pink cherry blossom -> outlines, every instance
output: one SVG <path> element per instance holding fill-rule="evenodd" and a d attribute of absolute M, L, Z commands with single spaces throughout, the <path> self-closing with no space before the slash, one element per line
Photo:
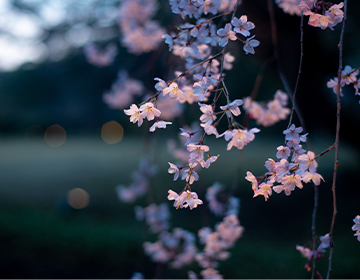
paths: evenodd
<path fill-rule="evenodd" d="M 222 38 L 221 39 L 219 42 L 219 46 L 224 47 L 228 44 L 228 40 L 232 40 L 233 41 L 237 40 L 236 34 L 232 29 L 232 27 L 230 23 L 227 23 L 224 28 L 220 28 L 217 32 L 217 35 Z"/>
<path fill-rule="evenodd" d="M 155 122 L 152 126 L 151 126 L 149 130 L 150 132 L 154 132 L 156 128 L 166 128 L 166 125 L 172 124 L 172 122 L 160 121 Z"/>
<path fill-rule="evenodd" d="M 220 109 L 224 111 L 228 110 L 227 111 L 226 113 L 229 118 L 230 118 L 231 115 L 230 112 L 235 116 L 239 116 L 241 113 L 239 106 L 243 105 L 243 100 L 239 99 L 237 99 L 224 106 L 220 106 Z"/>
<path fill-rule="evenodd" d="M 140 106 L 140 108 L 141 114 L 140 114 L 142 118 L 147 118 L 148 121 L 152 120 L 156 117 L 159 117 L 161 113 L 157 108 L 155 108 L 154 104 L 150 102 L 148 102 Z"/>
<path fill-rule="evenodd" d="M 234 31 L 246 37 L 250 36 L 250 34 L 249 30 L 251 30 L 255 28 L 255 26 L 253 22 L 247 21 L 247 17 L 248 16 L 244 15 L 239 18 L 239 19 L 235 17 L 232 19 L 231 23 L 234 27 Z"/>
<path fill-rule="evenodd" d="M 254 47 L 255 47 L 259 46 L 260 42 L 258 40 L 254 39 L 252 39 L 256 36 L 254 34 L 253 36 L 247 39 L 244 43 L 243 50 L 244 50 L 246 54 L 251 53 L 251 54 L 255 54 Z"/>
<path fill-rule="evenodd" d="M 138 122 L 138 126 L 140 127 L 142 125 L 144 117 L 141 114 L 141 110 L 134 104 L 133 103 L 130 107 L 130 109 L 124 110 L 125 114 L 131 116 L 130 118 L 130 122 L 134 123 Z"/>
<path fill-rule="evenodd" d="M 316 174 L 316 169 L 318 165 L 315 159 L 315 155 L 312 151 L 308 151 L 306 155 L 300 155 L 297 159 L 297 163 L 299 164 L 299 168 L 305 171 L 305 170 L 309 169 L 309 172 L 314 174 L 315 172 Z"/>

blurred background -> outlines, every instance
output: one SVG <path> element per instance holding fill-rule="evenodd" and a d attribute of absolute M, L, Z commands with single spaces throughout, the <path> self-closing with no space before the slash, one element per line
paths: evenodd
<path fill-rule="evenodd" d="M 0 0 L 0 265 L 3 278 L 130 278 L 135 271 L 142 272 L 147 279 L 159 274 L 159 267 L 143 254 L 142 242 L 155 241 L 156 236 L 149 234 L 145 225 L 135 219 L 134 206 L 165 202 L 168 188 L 178 191 L 183 189 L 183 182 L 173 182 L 166 169 L 173 159 L 167 148 L 169 139 L 174 139 L 180 147 L 177 127 L 191 124 L 200 115 L 196 106 L 185 106 L 186 115 L 172 120 L 175 125 L 149 136 L 147 123 L 140 128 L 131 123 L 122 110 L 111 108 L 104 101 L 104 94 L 118 90 L 119 71 L 126 71 L 129 77 L 141 81 L 145 92 L 154 93 L 154 76 L 172 80 L 174 70 L 171 66 L 177 61 L 163 41 L 153 50 L 142 53 L 130 51 L 122 35 L 120 11 L 123 2 L 116 0 Z M 313 186 L 308 185 L 289 196 L 275 194 L 265 203 L 262 198 L 252 198 L 251 186 L 244 178 L 248 169 L 256 175 L 265 173 L 263 164 L 270 157 L 275 157 L 276 149 L 284 140 L 282 133 L 288 122 L 283 121 L 272 127 L 262 127 L 254 142 L 240 152 L 236 150 L 226 151 L 226 141 L 208 138 L 206 143 L 214 154 L 221 153 L 218 161 L 200 175 L 200 180 L 195 186 L 200 197 L 204 197 L 206 188 L 217 180 L 230 189 L 237 179 L 234 194 L 241 199 L 239 222 L 246 228 L 243 236 L 231 250 L 232 258 L 220 264 L 219 270 L 226 278 L 307 278 L 312 275 L 304 269 L 305 260 L 295 248 L 296 244 L 306 245 L 311 240 L 311 216 L 313 208 Z M 304 59 L 297 101 L 304 118 L 311 150 L 318 154 L 335 143 L 336 99 L 332 90 L 326 87 L 326 82 L 337 76 L 340 25 L 333 31 L 309 27 L 304 19 Z M 360 169 L 358 132 L 360 125 L 359 96 L 355 96 L 353 87 L 344 88 L 342 100 L 339 174 L 337 182 L 338 212 L 334 235 L 333 278 L 360 278 L 360 245 L 351 229 L 354 217 L 360 214 L 358 173 Z M 237 15 L 245 14 L 256 26 L 254 32 L 260 43 L 253 55 L 246 55 L 235 42 L 227 48 L 236 58 L 233 69 L 226 74 L 227 86 L 233 99 L 250 95 L 261 67 L 273 54 L 267 1 L 243 0 Z M 274 4 L 281 63 L 291 88 L 295 87 L 300 55 L 300 17 L 286 14 Z M 116 186 L 131 184 L 130 175 L 144 156 L 158 166 L 159 174 L 152 179 L 150 193 L 132 203 L 119 202 Z M 334 153 L 330 152 L 318 160 L 318 171 L 326 181 L 319 186 L 319 207 L 317 221 L 317 235 L 325 235 L 330 229 L 332 210 L 331 187 Z M 355 68 L 360 66 L 359 2 L 350 1 L 344 43 L 343 64 Z M 194 210 L 175 210 L 168 201 L 173 225 L 195 232 L 202 226 L 213 225 L 220 220 L 210 215 L 206 204 Z M 285 90 L 279 77 L 276 62 L 266 67 L 257 100 L 270 100 L 278 89 Z M 153 19 L 168 33 L 175 30 L 174 26 L 182 22 L 180 15 L 172 15 L 168 1 L 159 1 Z M 160 278 L 187 278 L 188 269 L 197 270 L 196 266 L 176 270 L 165 267 L 161 268 Z M 96 63 L 91 59 L 95 47 L 107 52 L 110 56 Z M 325 277 L 327 269 L 327 255 L 317 263 L 319 270 Z M 251 120 L 249 127 L 257 125 Z"/>

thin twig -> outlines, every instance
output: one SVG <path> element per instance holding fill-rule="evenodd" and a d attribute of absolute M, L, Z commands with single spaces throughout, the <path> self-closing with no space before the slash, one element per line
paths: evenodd
<path fill-rule="evenodd" d="M 301 17 L 300 30 L 300 38 L 301 36 L 300 43 L 301 49 L 300 56 L 300 60 L 298 74 L 296 82 L 295 87 L 293 94 L 292 104 L 292 108 L 289 120 L 288 129 L 291 126 L 293 115 L 295 108 L 295 104 L 296 96 L 295 98 L 298 89 L 299 79 L 300 81 L 301 72 L 303 57 L 303 22 L 304 16 L 302 13 Z"/>
<path fill-rule="evenodd" d="M 315 157 L 315 159 L 322 156 L 331 150 L 335 148 L 335 145 L 334 144 L 328 148 Z"/>
<path fill-rule="evenodd" d="M 336 133 L 334 147 L 335 145 L 335 150 L 334 169 L 332 186 L 333 202 L 333 213 L 330 230 L 329 237 L 330 250 L 329 259 L 329 263 L 327 275 L 327 279 L 329 279 L 332 268 L 333 244 L 334 246 L 333 238 L 333 234 L 336 216 L 337 212 L 336 193 L 336 185 L 337 171 L 339 163 L 338 156 L 339 145 L 340 127 L 340 121 L 341 101 L 340 97 L 341 83 L 341 76 L 343 69 L 343 40 L 345 28 L 345 23 L 347 20 L 347 0 L 344 0 L 344 15 L 338 48 L 339 48 L 339 58 L 338 77 L 338 81 L 336 93 L 336 103 L 337 107 L 336 112 Z"/>
<path fill-rule="evenodd" d="M 312 235 L 312 250 L 314 253 L 316 246 L 316 220 L 318 205 L 319 197 L 318 186 L 314 184 L 314 206 L 312 216 L 312 223 L 311 227 Z M 311 279 L 314 279 L 315 273 L 316 268 L 315 257 L 313 257 L 312 261 L 312 275 Z"/>
<path fill-rule="evenodd" d="M 273 0 L 269 0 L 267 1 L 268 5 L 269 16 L 270 18 L 271 32 L 273 47 L 274 51 L 274 55 L 277 63 L 279 75 L 281 80 L 289 97 L 293 104 L 293 107 L 299 119 L 301 125 L 305 132 L 306 128 L 304 120 L 302 115 L 293 97 L 293 93 L 284 73 L 282 66 L 280 62 L 280 57 L 278 47 L 277 34 L 277 30 L 274 11 L 273 4 Z"/>
<path fill-rule="evenodd" d="M 227 105 L 231 104 L 230 103 L 229 93 L 228 93 L 223 77 L 222 78 L 224 68 L 225 56 L 225 51 L 226 45 L 225 45 L 222 50 L 221 53 L 223 54 L 222 57 L 220 66 L 219 77 L 219 82 L 218 87 L 220 84 L 220 80 L 224 87 L 225 93 L 224 91 L 227 101 Z M 237 1 L 232 11 L 232 14 L 231 21 L 235 16 L 236 11 L 240 3 L 240 0 L 237 0 Z M 234 119 L 233 120 L 233 116 L 231 113 L 231 123 L 233 123 Z M 214 100 L 215 100 L 216 95 L 215 93 Z"/>

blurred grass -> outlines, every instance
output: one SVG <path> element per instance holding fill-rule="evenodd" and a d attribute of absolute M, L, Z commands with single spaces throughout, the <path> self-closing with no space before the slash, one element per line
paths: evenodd
<path fill-rule="evenodd" d="M 142 271 L 147 278 L 152 278 L 157 268 L 143 253 L 141 242 L 156 238 L 147 234 L 144 225 L 134 219 L 133 204 L 125 204 L 118 201 L 114 188 L 119 184 L 128 185 L 131 181 L 129 174 L 137 168 L 140 157 L 144 155 L 143 140 L 127 136 L 117 145 L 108 145 L 99 139 L 87 138 L 77 138 L 69 136 L 64 145 L 53 149 L 40 139 L 28 142 L 21 139 L 3 139 L 0 143 L 0 154 L 3 159 L 0 163 L 0 224 L 1 268 L 4 278 L 130 278 L 134 271 Z M 195 183 L 193 187 L 203 199 L 205 189 L 215 181 L 220 182 L 230 190 L 236 173 L 238 177 L 238 183 L 233 190 L 234 194 L 241 198 L 240 221 L 245 228 L 244 236 L 238 241 L 229 260 L 220 264 L 220 272 L 227 278 L 307 278 L 311 276 L 303 267 L 306 261 L 295 249 L 296 244 L 305 245 L 311 238 L 311 216 L 313 205 L 313 188 L 309 185 L 287 197 L 283 194 L 273 196 L 265 203 L 263 198 L 252 198 L 251 187 L 244 177 L 248 169 L 258 176 L 266 171 L 263 165 L 267 157 L 274 157 L 278 145 L 282 144 L 283 138 L 271 139 L 260 134 L 248 148 L 240 152 L 234 150 L 226 151 L 226 142 L 206 139 L 211 154 L 220 154 L 218 161 L 200 173 L 200 181 Z M 339 211 L 335 228 L 335 243 L 332 278 L 356 278 L 360 277 L 359 256 L 360 245 L 351 231 L 352 220 L 360 211 L 358 200 L 359 192 L 356 181 L 359 164 L 357 151 L 344 144 L 340 150 L 339 183 L 338 187 Z M 166 139 L 158 137 L 150 140 L 154 146 L 148 153 L 154 156 L 154 163 L 158 164 L 160 172 L 152 181 L 152 188 L 148 196 L 134 203 L 145 206 L 152 201 L 159 203 L 165 201 L 168 188 L 180 191 L 183 187 L 183 182 L 173 182 L 167 171 L 167 161 L 174 161 L 166 151 Z M 332 211 L 331 185 L 333 157 L 330 153 L 319 160 L 319 171 L 324 177 L 326 182 L 320 186 L 320 200 L 317 227 L 317 233 L 324 236 L 329 230 Z M 172 224 L 195 232 L 202 226 L 214 225 L 219 220 L 208 214 L 206 204 L 191 211 L 170 209 L 173 219 Z M 82 210 L 74 210 L 66 202 L 66 192 L 75 187 L 81 187 L 90 194 L 90 206 Z M 328 137 L 319 137 L 317 141 L 312 141 L 312 149 L 317 154 L 332 144 Z M 188 268 L 173 270 L 164 268 L 162 276 L 166 278 L 186 278 Z M 317 263 L 324 277 L 327 268 L 326 256 Z M 237 163 L 240 158 L 239 168 Z"/>

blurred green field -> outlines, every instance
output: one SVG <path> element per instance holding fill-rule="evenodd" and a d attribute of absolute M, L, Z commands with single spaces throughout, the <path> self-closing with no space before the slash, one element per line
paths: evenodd
<path fill-rule="evenodd" d="M 69 135 L 64 145 L 56 148 L 49 147 L 42 139 L 27 141 L 16 138 L 2 139 L 0 143 L 0 228 L 0 266 L 3 278 L 130 278 L 134 271 L 143 272 L 146 278 L 152 278 L 161 271 L 160 278 L 187 278 L 188 269 L 200 272 L 196 265 L 177 270 L 157 266 L 144 256 L 141 243 L 147 240 L 154 241 L 155 236 L 147 233 L 146 226 L 134 219 L 134 206 L 138 204 L 144 206 L 152 202 L 159 203 L 165 201 L 169 188 L 179 192 L 183 187 L 183 181 L 173 182 L 167 171 L 167 161 L 174 161 L 166 150 L 166 140 L 159 137 L 150 139 L 153 148 L 146 152 L 159 167 L 160 172 L 151 182 L 153 187 L 147 196 L 132 204 L 120 203 L 115 192 L 115 187 L 120 184 L 130 184 L 130 172 L 137 168 L 139 160 L 144 154 L 144 140 L 126 135 L 120 143 L 110 146 L 99 138 L 89 137 L 73 137 Z M 313 207 L 313 188 L 309 185 L 287 197 L 283 194 L 275 194 L 265 203 L 262 197 L 253 199 L 250 184 L 243 179 L 248 169 L 258 176 L 266 171 L 263 165 L 267 157 L 274 157 L 277 147 L 283 139 L 272 139 L 259 135 L 256 140 L 240 153 L 236 150 L 226 151 L 226 142 L 207 140 L 213 154 L 221 153 L 218 161 L 209 168 L 200 173 L 200 181 L 195 183 L 193 188 L 204 199 L 205 188 L 218 181 L 231 189 L 236 172 L 238 180 L 233 193 L 241 199 L 240 222 L 245 228 L 244 234 L 231 251 L 232 257 L 227 261 L 220 264 L 219 271 L 227 278 L 308 278 L 312 275 L 304 269 L 305 261 L 295 249 L 296 244 L 305 245 L 311 238 L 311 215 Z M 356 181 L 359 168 L 359 155 L 351 146 L 341 143 L 338 188 L 338 214 L 335 229 L 335 241 L 332 278 L 360 278 L 360 245 L 351 231 L 352 219 L 360 213 L 358 199 L 360 192 Z M 318 172 L 324 176 L 326 182 L 320 186 L 320 197 L 317 221 L 317 233 L 322 236 L 329 231 L 332 212 L 331 187 L 333 153 L 329 153 L 320 159 Z M 175 210 L 168 201 L 172 216 L 172 224 L 195 232 L 203 226 L 213 225 L 220 220 L 208 213 L 206 204 L 191 211 L 187 209 Z M 66 193 L 73 188 L 82 188 L 90 194 L 90 204 L 86 209 L 74 210 L 66 203 Z M 313 149 L 317 154 L 332 144 L 332 139 L 323 138 L 311 142 Z M 326 277 L 327 255 L 317 263 L 320 271 Z"/>

